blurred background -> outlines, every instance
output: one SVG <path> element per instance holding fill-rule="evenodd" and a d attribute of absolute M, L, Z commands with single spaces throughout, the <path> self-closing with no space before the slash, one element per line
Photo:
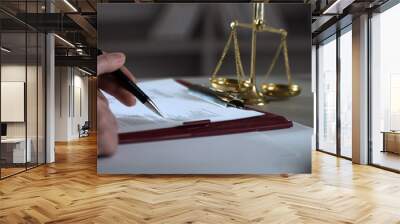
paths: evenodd
<path fill-rule="evenodd" d="M 184 4 L 125 4 L 101 3 L 97 5 L 98 15 L 98 46 L 107 52 L 117 51 L 124 52 L 127 56 L 127 66 L 139 78 L 205 76 L 210 76 L 221 54 L 230 32 L 230 22 L 236 19 L 241 22 L 250 23 L 252 18 L 252 4 L 246 3 L 229 3 L 207 4 L 196 3 Z M 268 4 L 265 9 L 265 17 L 267 24 L 277 28 L 282 28 L 288 30 L 288 44 L 290 65 L 294 80 L 302 80 L 310 82 L 311 78 L 311 14 L 310 5 L 302 4 Z M 263 33 L 258 35 L 257 44 L 257 72 L 260 77 L 266 73 L 275 51 L 280 43 L 280 36 L 275 34 Z M 238 33 L 239 42 L 242 59 L 246 74 L 249 72 L 251 31 L 241 29 Z M 233 49 L 225 59 L 225 63 L 221 69 L 221 74 L 228 75 L 234 75 Z M 271 76 L 285 78 L 282 54 Z"/>

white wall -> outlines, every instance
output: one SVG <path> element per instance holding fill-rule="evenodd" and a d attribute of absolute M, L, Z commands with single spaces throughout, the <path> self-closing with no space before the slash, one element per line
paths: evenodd
<path fill-rule="evenodd" d="M 67 67 L 56 67 L 56 80 L 55 87 L 56 85 L 55 100 L 55 120 L 56 125 L 55 138 L 56 141 L 69 141 L 79 138 L 78 125 L 83 125 L 88 119 L 88 78 L 82 75 L 85 75 L 75 68 Z"/>
<path fill-rule="evenodd" d="M 76 87 L 74 89 L 75 93 L 74 91 L 75 108 L 74 106 L 75 113 L 73 113 L 74 117 L 74 119 L 72 119 L 72 127 L 74 127 L 72 130 L 72 135 L 76 137 L 79 135 L 78 130 L 77 128 L 78 124 L 83 125 L 85 121 L 88 121 L 88 78 L 81 75 L 83 74 L 79 72 L 77 76 L 75 72 L 74 79 L 74 83 L 72 84 Z"/>
<path fill-rule="evenodd" d="M 68 109 L 69 107 L 68 102 L 69 98 L 68 93 L 69 77 L 68 75 L 69 71 L 67 67 L 56 67 L 55 70 L 55 141 L 67 141 L 69 137 L 68 134 L 69 130 L 68 119 L 69 114 Z"/>

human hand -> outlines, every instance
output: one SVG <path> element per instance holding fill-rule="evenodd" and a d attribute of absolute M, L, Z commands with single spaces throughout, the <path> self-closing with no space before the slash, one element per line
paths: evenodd
<path fill-rule="evenodd" d="M 123 66 L 125 62 L 125 55 L 121 53 L 106 53 L 97 57 L 97 64 L 98 86 L 99 88 L 112 95 L 124 104 L 128 106 L 133 106 L 136 101 L 134 96 L 129 92 L 121 87 L 118 80 L 114 76 L 108 73 L 121 69 L 126 76 L 132 80 L 135 81 L 133 74 L 125 67 Z M 118 144 L 118 129 L 116 119 L 109 107 L 107 100 L 100 91 L 98 91 L 97 102 L 97 110 L 98 136 L 97 140 L 98 144 L 98 156 L 109 156 L 116 152 Z"/>

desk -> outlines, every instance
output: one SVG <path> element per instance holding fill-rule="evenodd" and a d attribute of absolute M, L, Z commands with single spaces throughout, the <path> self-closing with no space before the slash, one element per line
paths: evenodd
<path fill-rule="evenodd" d="M 31 145 L 32 143 L 30 138 L 27 138 L 28 145 L 27 143 L 26 145 L 25 138 L 7 138 L 5 139 L 1 139 L 1 151 L 2 159 L 5 159 L 6 163 L 21 163 L 30 162 L 31 160 Z M 24 146 L 27 145 L 27 147 Z M 27 157 L 27 162 L 26 160 Z"/>
<path fill-rule="evenodd" d="M 312 148 L 311 143 L 312 129 L 294 122 L 293 128 L 259 132 L 253 132 L 227 135 L 196 138 L 153 142 L 120 145 L 117 152 L 114 156 L 106 158 L 99 158 L 97 163 L 98 167 L 98 173 L 103 174 L 254 174 L 311 173 L 311 152 Z"/>
<path fill-rule="evenodd" d="M 384 131 L 383 134 L 383 152 L 390 152 L 398 154 L 400 154 L 400 131 Z"/>

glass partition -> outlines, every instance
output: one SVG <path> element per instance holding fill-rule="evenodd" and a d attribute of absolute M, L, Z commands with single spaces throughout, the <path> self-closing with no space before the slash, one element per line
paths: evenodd
<path fill-rule="evenodd" d="M 31 30 L 28 26 L 26 30 L 27 34 L 27 96 L 26 100 L 27 120 L 27 150 L 31 151 L 30 157 L 30 162 L 27 163 L 27 167 L 29 168 L 37 166 L 39 164 L 38 160 L 41 155 L 39 155 L 39 108 L 41 104 L 39 104 L 39 79 L 40 55 L 40 48 L 39 50 L 40 41 L 39 37 L 43 37 L 44 36 L 39 36 L 39 32 L 31 28 Z M 41 4 L 39 4 L 39 1 L 33 1 L 31 2 L 27 2 L 26 12 L 31 13 L 41 13 Z M 34 24 L 38 21 L 33 21 L 35 17 L 31 20 Z"/>
<path fill-rule="evenodd" d="M 0 100 L 1 141 L 0 148 L 0 178 L 4 178 L 11 175 L 21 172 L 45 162 L 45 60 L 46 56 L 45 49 L 45 35 L 24 23 L 16 19 L 11 15 L 0 12 L 0 45 L 1 49 L 0 66 L 0 90 L 1 95 Z M 0 7 L 9 8 L 17 4 L 17 16 L 21 16 L 25 12 L 32 13 L 36 13 L 43 9 L 39 5 L 41 1 L 31 1 L 26 5 L 27 1 L 12 2 L 0 2 Z"/>
<path fill-rule="evenodd" d="M 2 137 L 1 142 L 1 176 L 4 177 L 26 170 L 26 162 L 30 162 L 31 152 L 27 146 L 27 140 L 26 109 L 26 77 L 27 73 L 26 58 L 26 32 L 20 32 L 6 33 L 2 32 L 1 37 L 1 44 L 2 48 L 1 57 L 1 105 L 0 109 L 1 111 Z"/>
<path fill-rule="evenodd" d="M 27 150 L 31 152 L 30 155 L 30 159 L 27 164 L 28 169 L 29 168 L 37 165 L 38 153 L 37 154 L 38 144 L 37 138 L 38 126 L 38 106 L 38 90 L 37 86 L 38 82 L 38 68 L 37 64 L 38 60 L 37 50 L 37 33 L 33 32 L 29 32 L 27 35 L 27 82 L 26 80 L 27 88 L 26 102 L 27 122 Z"/>

